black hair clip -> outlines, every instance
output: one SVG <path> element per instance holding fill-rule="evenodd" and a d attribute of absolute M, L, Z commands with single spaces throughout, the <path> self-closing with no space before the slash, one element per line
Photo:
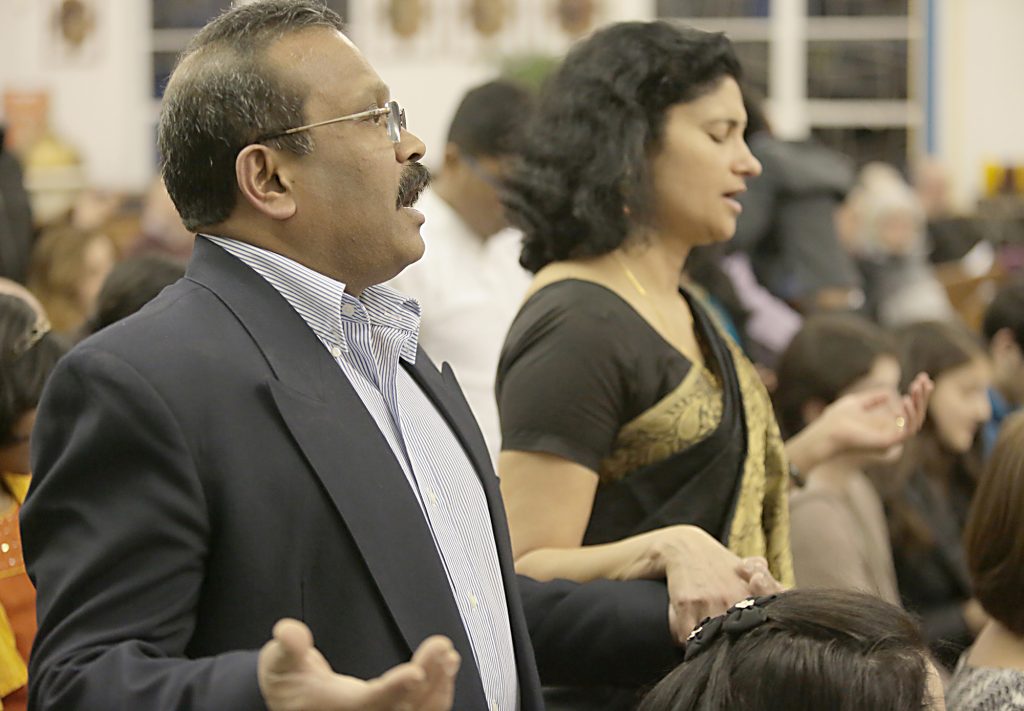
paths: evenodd
<path fill-rule="evenodd" d="M 689 661 L 713 643 L 723 632 L 734 638 L 766 622 L 770 619 L 764 607 L 778 596 L 774 594 L 755 598 L 750 597 L 735 604 L 723 614 L 712 618 L 705 618 L 688 637 L 685 645 L 684 662 Z"/>

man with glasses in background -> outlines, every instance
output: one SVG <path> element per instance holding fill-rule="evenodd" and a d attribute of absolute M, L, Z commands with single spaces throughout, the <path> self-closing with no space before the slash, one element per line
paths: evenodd
<path fill-rule="evenodd" d="M 30 704 L 33 709 L 376 709 L 540 711 L 539 683 L 515 580 L 502 505 L 484 441 L 448 367 L 439 372 L 418 347 L 419 304 L 382 284 L 422 255 L 421 214 L 411 207 L 427 182 L 421 140 L 405 130 L 404 114 L 373 69 L 342 33 L 340 17 L 313 0 L 261 0 L 232 9 L 198 32 L 167 85 L 159 131 L 165 184 L 187 228 L 199 234 L 186 276 L 137 314 L 85 341 L 60 363 L 41 404 L 33 440 L 35 482 L 22 516 L 25 556 L 38 592 L 39 631 L 30 666 Z"/>
<path fill-rule="evenodd" d="M 417 299 L 423 309 L 420 331 L 420 343 L 434 359 L 450 363 L 486 439 L 493 461 L 500 450 L 500 430 L 493 386 L 501 347 L 532 278 L 519 264 L 522 234 L 508 225 L 500 198 L 502 175 L 519 148 L 519 142 L 535 103 L 530 91 L 508 80 L 494 80 L 466 92 L 451 121 L 441 169 L 417 205 L 427 218 L 422 231 L 425 247 L 424 257 L 409 266 L 388 284 Z"/>

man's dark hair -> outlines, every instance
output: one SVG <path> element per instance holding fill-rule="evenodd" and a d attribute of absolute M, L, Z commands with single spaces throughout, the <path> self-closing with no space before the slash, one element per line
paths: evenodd
<path fill-rule="evenodd" d="M 739 79 L 742 71 L 730 42 L 723 34 L 703 32 L 658 21 L 620 23 L 600 31 L 576 46 L 548 82 L 529 126 L 518 166 L 507 181 L 506 201 L 511 221 L 525 233 L 521 264 L 534 273 L 549 262 L 608 253 L 623 243 L 633 222 L 648 220 L 653 205 L 648 166 L 651 154 L 660 146 L 667 110 L 676 103 L 691 101 L 714 89 L 726 75 Z"/>
<path fill-rule="evenodd" d="M 747 711 L 904 711 L 925 707 L 927 683 L 926 646 L 916 623 L 905 611 L 868 594 L 841 590 L 792 590 L 765 604 L 768 621 L 734 637 L 728 633 L 717 635 L 708 648 L 669 674 L 645 699 L 638 711 L 725 711 L 735 709 Z"/>
<path fill-rule="evenodd" d="M 805 321 L 801 329 L 793 338 L 780 358 L 777 369 L 778 383 L 773 396 L 776 415 L 784 438 L 788 438 L 798 433 L 805 425 L 803 417 L 804 405 L 813 400 L 818 400 L 827 405 L 839 397 L 841 392 L 860 378 L 867 375 L 879 357 L 890 356 L 895 360 L 899 360 L 899 350 L 895 340 L 880 327 L 862 317 L 851 314 L 826 313 L 813 316 Z"/>
<path fill-rule="evenodd" d="M 159 294 L 162 289 L 180 279 L 185 273 L 184 266 L 173 260 L 159 255 L 145 255 L 126 259 L 116 265 L 104 282 L 97 299 L 96 312 L 88 324 L 89 331 L 93 333 L 134 313 Z"/>
<path fill-rule="evenodd" d="M 457 145 L 461 151 L 472 156 L 500 157 L 517 153 L 523 138 L 525 126 L 534 108 L 535 98 L 528 89 L 517 83 L 507 80 L 499 79 L 478 86 L 467 92 L 460 103 L 450 124 L 448 142 Z"/>
<path fill-rule="evenodd" d="M 225 220 L 234 209 L 237 192 L 234 161 L 242 148 L 267 136 L 304 123 L 305 90 L 286 79 L 265 60 L 266 48 L 283 36 L 311 28 L 343 29 L 342 19 L 317 0 L 260 0 L 228 10 L 201 29 L 185 49 L 165 91 L 158 132 L 158 145 L 163 160 L 162 175 L 167 189 L 187 229 L 194 231 Z M 312 140 L 307 132 L 273 139 L 272 145 L 303 156 L 312 150 Z"/>
<path fill-rule="evenodd" d="M 1018 278 L 1012 282 L 1001 287 L 985 312 L 983 320 L 983 331 L 986 341 L 990 342 L 997 332 L 1005 328 L 1009 329 L 1017 345 L 1024 349 L 1024 278 Z"/>
<path fill-rule="evenodd" d="M 33 309 L 24 299 L 3 293 L 0 297 L 0 446 L 7 444 L 14 428 L 20 418 L 36 407 L 49 374 L 65 351 L 65 344 L 51 332 L 43 332 L 40 328 L 40 318 Z"/>

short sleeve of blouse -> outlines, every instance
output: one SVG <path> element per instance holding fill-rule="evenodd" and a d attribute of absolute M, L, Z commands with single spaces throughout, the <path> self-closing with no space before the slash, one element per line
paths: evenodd
<path fill-rule="evenodd" d="M 602 459 L 609 455 L 620 428 L 630 417 L 631 388 L 629 374 L 633 367 L 622 329 L 623 310 L 630 308 L 612 292 L 589 282 L 570 280 L 550 284 L 527 300 L 511 327 L 499 363 L 496 387 L 502 434 L 502 449 L 554 454 L 597 471 Z"/>

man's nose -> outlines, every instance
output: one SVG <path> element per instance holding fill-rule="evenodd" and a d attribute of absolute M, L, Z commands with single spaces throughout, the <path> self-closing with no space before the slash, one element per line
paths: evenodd
<path fill-rule="evenodd" d="M 395 144 L 396 157 L 399 163 L 403 163 L 420 161 L 423 157 L 426 151 L 426 147 L 420 138 L 410 131 L 403 129 L 401 132 L 401 140 Z"/>

